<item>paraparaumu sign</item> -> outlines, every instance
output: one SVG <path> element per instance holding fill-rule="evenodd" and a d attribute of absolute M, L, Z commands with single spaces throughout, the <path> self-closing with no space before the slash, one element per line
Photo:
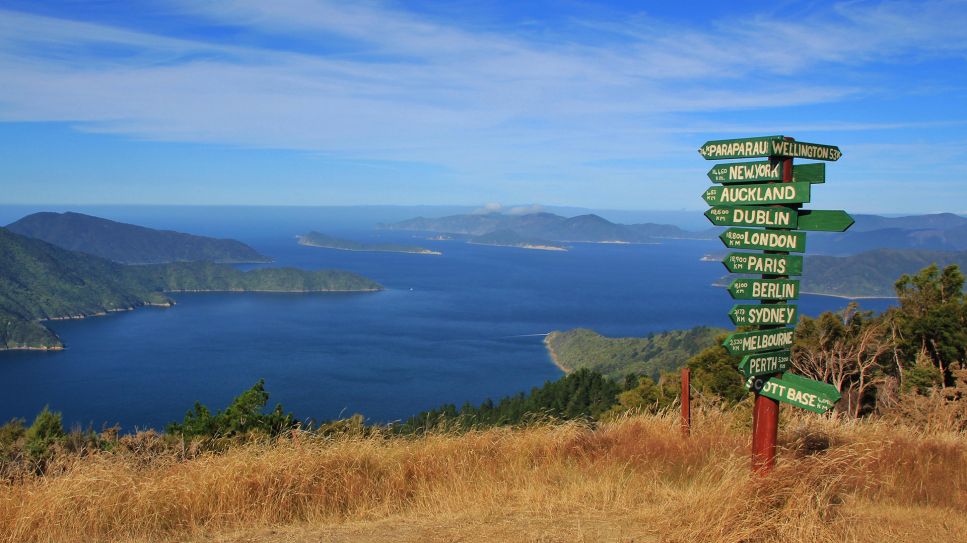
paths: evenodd
<path fill-rule="evenodd" d="M 832 161 L 836 161 L 842 156 L 842 152 L 835 146 L 785 140 L 782 135 L 724 140 L 715 140 L 706 142 L 698 151 L 706 160 L 767 157 L 788 157 Z"/>
<path fill-rule="evenodd" d="M 733 299 L 748 300 L 782 300 L 797 299 L 799 295 L 799 280 L 779 279 L 737 278 L 732 281 L 728 288 L 729 292 Z M 773 273 L 777 275 L 784 275 L 787 273 Z M 761 255 L 747 255 L 759 257 Z"/>
<path fill-rule="evenodd" d="M 838 390 L 830 384 L 787 373 L 780 377 L 753 376 L 748 378 L 746 385 L 748 389 L 767 397 L 818 413 L 824 413 L 832 409 L 841 396 Z"/>
<path fill-rule="evenodd" d="M 757 354 L 753 354 L 744 356 L 738 366 L 746 378 L 762 375 L 769 375 L 786 371 L 790 367 L 791 359 L 791 350 L 777 351 Z"/>
<path fill-rule="evenodd" d="M 752 253 L 730 253 L 723 259 L 723 263 L 728 270 L 733 273 L 779 275 L 802 275 L 803 265 L 803 257 L 796 255 L 779 255 Z"/>
<path fill-rule="evenodd" d="M 715 206 L 705 212 L 705 216 L 716 226 L 761 226 L 772 228 L 792 229 L 797 227 L 798 215 L 795 209 L 780 207 L 762 207 L 740 206 L 729 207 L 723 206 Z"/>
<path fill-rule="evenodd" d="M 806 236 L 805 232 L 776 230 L 764 230 L 748 228 L 730 228 L 721 233 L 719 238 L 728 249 L 744 249 L 765 250 L 800 253 L 805 252 Z"/>
<path fill-rule="evenodd" d="M 810 183 L 789 183 L 747 184 L 716 186 L 708 188 L 703 194 L 703 198 L 709 205 L 716 206 L 759 205 L 792 204 L 806 203 L 810 201 Z"/>
<path fill-rule="evenodd" d="M 768 304 L 735 304 L 729 313 L 729 317 L 735 325 L 785 325 L 794 324 L 798 319 L 798 308 L 794 305 L 772 303 Z"/>
<path fill-rule="evenodd" d="M 779 160 L 769 161 L 740 162 L 719 164 L 713 167 L 707 174 L 708 178 L 714 182 L 724 184 L 783 181 L 781 164 Z M 793 182 L 816 184 L 825 183 L 825 163 L 820 163 L 793 165 Z"/>
<path fill-rule="evenodd" d="M 736 355 L 790 348 L 793 343 L 794 329 L 790 328 L 775 329 L 733 333 L 727 337 L 723 345 L 731 355 Z"/>

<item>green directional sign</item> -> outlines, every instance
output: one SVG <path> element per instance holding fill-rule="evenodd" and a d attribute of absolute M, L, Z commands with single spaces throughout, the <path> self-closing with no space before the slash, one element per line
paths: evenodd
<path fill-rule="evenodd" d="M 735 333 L 728 336 L 723 344 L 730 354 L 735 355 L 781 349 L 786 349 L 792 346 L 793 341 L 794 329 L 790 328 L 781 328 L 777 329 Z"/>
<path fill-rule="evenodd" d="M 789 204 L 806 203 L 810 201 L 810 183 L 769 183 L 767 184 L 750 184 L 715 186 L 708 188 L 702 196 L 709 205 L 718 206 Z"/>
<path fill-rule="evenodd" d="M 725 184 L 744 183 L 770 181 L 783 181 L 781 162 L 777 160 L 771 161 L 761 161 L 726 163 L 714 166 L 707 174 L 708 178 L 713 182 Z M 820 184 L 825 182 L 825 163 L 820 163 L 793 165 L 793 182 L 800 182 L 814 184 Z"/>
<path fill-rule="evenodd" d="M 805 232 L 765 230 L 745 228 L 729 228 L 718 237 L 728 249 L 750 249 L 805 253 L 806 237 Z"/>
<path fill-rule="evenodd" d="M 786 371 L 790 367 L 791 361 L 791 350 L 777 351 L 757 354 L 753 354 L 744 356 L 738 366 L 746 378 L 762 375 L 768 375 Z"/>
<path fill-rule="evenodd" d="M 722 261 L 726 268 L 733 273 L 746 273 L 750 274 L 757 273 L 772 275 L 802 275 L 803 265 L 803 257 L 796 255 L 777 255 L 750 253 L 730 253 Z"/>
<path fill-rule="evenodd" d="M 842 156 L 842 152 L 835 146 L 795 141 L 787 141 L 781 136 L 766 136 L 749 138 L 707 141 L 698 151 L 707 160 L 766 157 L 789 157 L 831 161 L 836 161 Z"/>
<path fill-rule="evenodd" d="M 733 299 L 750 300 L 782 300 L 797 299 L 799 295 L 799 280 L 778 279 L 738 278 L 732 281 L 728 289 Z M 787 275 L 784 273 L 767 272 L 779 275 Z M 760 255 L 752 255 L 758 257 Z"/>
<path fill-rule="evenodd" d="M 798 309 L 796 305 L 782 304 L 736 304 L 729 313 L 729 317 L 736 326 L 747 325 L 785 325 L 794 324 L 798 319 Z"/>
<path fill-rule="evenodd" d="M 844 211 L 840 210 L 800 210 L 799 215 L 798 229 L 811 231 L 842 232 L 846 230 L 855 223 L 854 219 Z"/>
<path fill-rule="evenodd" d="M 798 215 L 795 209 L 780 207 L 762 207 L 740 206 L 731 207 L 717 206 L 711 208 L 705 212 L 705 216 L 716 226 L 763 226 L 771 228 L 796 228 Z"/>
<path fill-rule="evenodd" d="M 761 395 L 818 413 L 824 413 L 832 409 L 841 396 L 838 390 L 833 386 L 826 383 L 787 373 L 782 378 L 759 376 L 749 377 L 746 383 L 748 389 Z"/>

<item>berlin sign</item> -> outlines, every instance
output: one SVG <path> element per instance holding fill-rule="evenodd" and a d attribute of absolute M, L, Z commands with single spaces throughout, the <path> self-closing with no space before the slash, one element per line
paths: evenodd
<path fill-rule="evenodd" d="M 797 306 L 785 304 L 736 304 L 729 313 L 729 317 L 736 326 L 746 325 L 785 325 L 794 324 L 798 319 Z"/>
<path fill-rule="evenodd" d="M 779 160 L 773 161 L 761 161 L 726 163 L 716 165 L 706 174 L 712 182 L 726 184 L 771 181 L 783 181 L 781 165 Z M 813 184 L 820 184 L 825 182 L 825 163 L 820 163 L 793 165 L 793 182 L 801 182 Z"/>
<path fill-rule="evenodd" d="M 796 255 L 776 255 L 752 253 L 731 253 L 723 259 L 723 263 L 728 270 L 733 273 L 756 273 L 776 275 L 802 275 L 803 265 L 803 257 Z"/>
<path fill-rule="evenodd" d="M 747 388 L 764 396 L 781 401 L 818 413 L 824 413 L 832 409 L 841 396 L 838 390 L 833 386 L 823 382 L 817 381 L 792 374 L 784 374 L 782 378 L 776 377 L 767 378 L 763 376 L 749 377 L 746 383 Z"/>
<path fill-rule="evenodd" d="M 730 354 L 734 355 L 790 348 L 793 342 L 794 328 L 780 328 L 776 329 L 733 333 L 727 337 L 723 344 Z"/>
<path fill-rule="evenodd" d="M 714 186 L 706 190 L 703 196 L 707 204 L 716 206 L 790 204 L 806 203 L 810 201 L 810 183 L 791 183 L 743 184 L 736 185 Z"/>
<path fill-rule="evenodd" d="M 698 151 L 706 160 L 741 158 L 772 157 L 778 156 L 833 161 L 837 160 L 843 155 L 838 147 L 827 145 L 785 140 L 782 135 L 725 140 L 715 140 L 706 142 Z"/>
<path fill-rule="evenodd" d="M 764 353 L 745 355 L 742 359 L 738 366 L 746 378 L 762 375 L 768 375 L 783 372 L 789 368 L 791 359 L 791 350 L 782 350 Z"/>
<path fill-rule="evenodd" d="M 799 295 L 799 280 L 777 279 L 737 278 L 729 285 L 728 290 L 733 299 L 752 300 L 780 300 L 797 299 Z M 778 273 L 775 275 L 785 275 L 785 273 Z"/>
<path fill-rule="evenodd" d="M 805 253 L 806 236 L 805 232 L 764 230 L 745 228 L 729 228 L 718 237 L 728 249 L 750 249 Z"/>
<path fill-rule="evenodd" d="M 799 210 L 799 217 L 798 228 L 802 230 L 813 231 L 838 232 L 842 232 L 846 230 L 855 223 L 854 219 L 844 211 L 840 210 Z"/>
<path fill-rule="evenodd" d="M 779 207 L 754 207 L 748 206 L 720 207 L 711 207 L 704 215 L 716 226 L 761 226 L 773 228 L 796 228 L 798 215 L 795 209 Z"/>

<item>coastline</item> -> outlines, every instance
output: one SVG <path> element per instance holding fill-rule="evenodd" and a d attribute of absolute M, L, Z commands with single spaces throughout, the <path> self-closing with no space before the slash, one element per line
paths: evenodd
<path fill-rule="evenodd" d="M 551 332 L 546 335 L 543 341 L 547 352 L 552 363 L 564 373 L 568 374 L 574 370 L 568 368 L 561 363 L 557 355 L 550 342 L 552 335 L 559 333 L 555 331 L 556 332 Z"/>
<path fill-rule="evenodd" d="M 381 249 L 374 248 L 372 249 L 357 249 L 331 246 L 327 245 L 323 245 L 306 241 L 299 235 L 298 244 L 303 246 L 336 250 L 355 252 L 377 252 L 392 253 L 411 254 L 441 256 L 442 252 L 421 248 L 421 250 L 403 250 Z"/>
<path fill-rule="evenodd" d="M 468 241 L 467 244 L 472 245 L 498 247 L 503 247 L 533 250 L 556 251 L 568 252 L 566 248 L 557 246 L 535 245 L 526 244 L 518 245 L 505 244 L 487 243 Z"/>

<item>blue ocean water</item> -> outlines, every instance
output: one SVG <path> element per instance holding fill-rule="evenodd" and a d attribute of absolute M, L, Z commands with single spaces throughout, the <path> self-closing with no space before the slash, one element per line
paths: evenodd
<path fill-rule="evenodd" d="M 274 264 L 312 269 L 335 268 L 355 271 L 381 282 L 387 290 L 375 293 L 272 294 L 268 293 L 175 293 L 175 308 L 144 308 L 105 317 L 50 323 L 69 348 L 61 352 L 0 352 L 0 382 L 7 384 L 0 398 L 0 421 L 19 416 L 30 420 L 45 404 L 63 413 L 66 424 L 98 427 L 119 422 L 126 430 L 160 426 L 180 418 L 197 401 L 218 409 L 263 377 L 271 398 L 300 417 L 324 420 L 362 412 L 370 421 L 393 421 L 445 403 L 476 402 L 524 391 L 561 375 L 544 350 L 542 333 L 585 326 L 611 336 L 638 335 L 699 325 L 730 326 L 726 315 L 733 302 L 725 291 L 710 284 L 725 273 L 720 263 L 700 262 L 702 254 L 722 251 L 719 241 L 671 241 L 658 245 L 573 244 L 568 253 L 470 245 L 462 242 L 415 239 L 412 233 L 330 228 L 327 233 L 364 241 L 388 241 L 422 245 L 445 253 L 441 256 L 340 251 L 299 246 L 293 237 L 313 225 L 238 221 L 205 227 L 196 217 L 190 226 L 157 220 L 153 226 L 239 238 L 276 259 Z M 799 305 L 805 315 L 843 308 L 848 301 L 832 297 L 804 296 Z M 863 308 L 883 310 L 889 300 L 863 300 Z"/>

